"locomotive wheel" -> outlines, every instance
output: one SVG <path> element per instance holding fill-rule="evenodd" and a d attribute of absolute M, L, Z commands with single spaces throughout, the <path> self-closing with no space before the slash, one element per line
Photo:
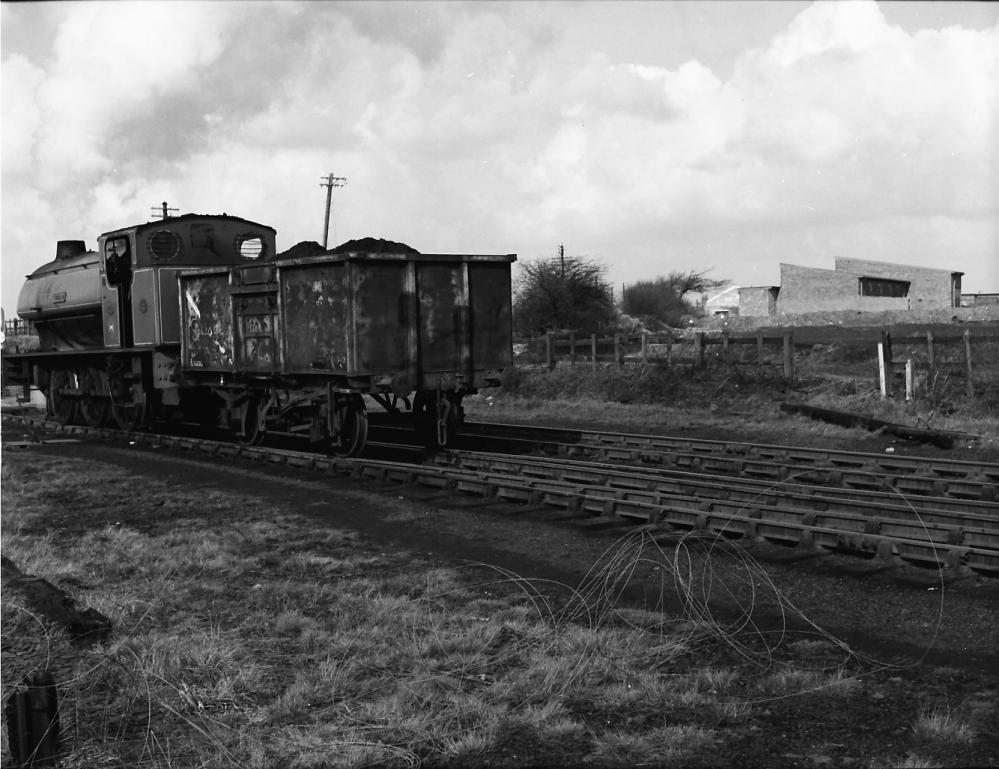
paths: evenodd
<path fill-rule="evenodd" d="M 102 375 L 97 369 L 90 368 L 81 370 L 77 375 L 82 396 L 79 403 L 79 410 L 84 423 L 91 427 L 101 427 L 108 423 L 110 412 L 110 401 L 102 395 Z"/>
<path fill-rule="evenodd" d="M 65 389 L 74 387 L 75 383 L 73 372 L 65 370 L 58 370 L 51 373 L 48 395 L 48 410 L 55 421 L 64 425 L 74 422 L 78 414 L 78 400 L 72 395 L 66 393 Z"/>
<path fill-rule="evenodd" d="M 147 409 L 145 403 L 118 403 L 112 402 L 111 407 L 111 413 L 114 421 L 120 429 L 126 432 L 131 432 L 140 429 L 145 426 L 147 417 Z"/>
<path fill-rule="evenodd" d="M 338 428 L 338 433 L 332 439 L 334 452 L 339 456 L 350 457 L 359 455 L 366 444 L 368 429 L 368 418 L 363 401 L 359 398 L 350 398 L 342 401 L 336 405 L 336 421 Z"/>

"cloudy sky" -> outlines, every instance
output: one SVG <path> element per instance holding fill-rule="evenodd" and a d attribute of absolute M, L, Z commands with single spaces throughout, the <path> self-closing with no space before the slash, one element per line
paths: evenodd
<path fill-rule="evenodd" d="M 165 200 L 182 212 L 224 212 L 274 225 L 282 250 L 302 240 L 322 240 L 325 173 L 348 178 L 334 193 L 334 243 L 368 235 L 406 242 L 424 252 L 518 253 L 522 260 L 555 255 L 560 242 L 569 254 L 599 259 L 615 286 L 680 270 L 702 270 L 738 285 L 777 285 L 781 261 L 831 269 L 836 255 L 963 270 L 965 292 L 999 290 L 999 4 L 947 2 L 589 2 L 158 3 L 154 2 L 2 3 L 2 301 L 10 318 L 23 274 L 52 259 L 57 239 L 83 239 L 93 248 L 98 233 L 150 219 L 152 207 Z"/>

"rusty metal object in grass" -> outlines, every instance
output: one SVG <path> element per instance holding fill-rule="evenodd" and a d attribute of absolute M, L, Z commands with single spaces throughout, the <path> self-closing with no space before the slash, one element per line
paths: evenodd
<path fill-rule="evenodd" d="M 7 727 L 9 746 L 14 766 L 19 768 L 56 766 L 59 758 L 61 737 L 56 687 L 51 674 L 46 672 L 30 676 L 8 697 L 4 708 Z"/>
<path fill-rule="evenodd" d="M 980 440 L 977 435 L 952 431 L 919 428 L 843 411 L 785 402 L 780 404 L 780 410 L 789 413 L 795 413 L 850 428 L 861 427 L 871 431 L 882 431 L 903 438 L 932 444 L 945 449 L 952 449 L 956 441 L 960 440 L 970 442 Z"/>

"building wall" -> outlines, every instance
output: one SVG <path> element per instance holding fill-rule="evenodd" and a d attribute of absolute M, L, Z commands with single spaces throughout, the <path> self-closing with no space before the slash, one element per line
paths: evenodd
<path fill-rule="evenodd" d="M 783 315 L 850 310 L 861 312 L 902 311 L 909 309 L 909 298 L 859 296 L 859 275 L 840 271 L 806 267 L 788 264 L 780 264 L 781 286 L 777 304 L 777 314 Z"/>
<path fill-rule="evenodd" d="M 999 293 L 983 293 L 977 294 L 962 295 L 961 305 L 968 307 L 976 307 L 999 306 Z"/>
<path fill-rule="evenodd" d="M 835 270 L 858 276 L 876 277 L 910 281 L 909 296 L 911 310 L 934 310 L 955 306 L 953 280 L 954 270 L 928 268 L 841 257 L 835 257 Z M 960 273 L 957 279 L 958 292 L 960 287 Z"/>
<path fill-rule="evenodd" d="M 866 312 L 903 311 L 917 312 L 953 308 L 954 287 L 952 271 L 837 257 L 834 271 L 781 263 L 781 286 L 777 306 L 777 313 L 783 316 L 819 312 L 844 311 Z M 880 278 L 910 282 L 907 297 L 860 296 L 859 281 L 861 277 Z"/>
<path fill-rule="evenodd" d="M 739 314 L 741 310 L 740 307 L 740 295 L 738 287 L 730 287 L 706 300 L 704 308 L 706 315 L 711 316 L 720 313 Z"/>
<path fill-rule="evenodd" d="M 745 317 L 770 318 L 774 316 L 776 312 L 777 289 L 769 286 L 758 286 L 754 287 L 743 287 L 738 290 L 739 315 Z"/>

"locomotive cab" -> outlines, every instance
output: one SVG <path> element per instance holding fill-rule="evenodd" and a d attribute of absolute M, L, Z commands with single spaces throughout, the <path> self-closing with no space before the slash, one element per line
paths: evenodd
<path fill-rule="evenodd" d="M 97 239 L 100 262 L 104 347 L 140 347 L 180 344 L 178 274 L 183 269 L 214 265 L 232 265 L 273 258 L 275 251 L 275 232 L 273 228 L 235 217 L 187 215 L 105 233 Z"/>

